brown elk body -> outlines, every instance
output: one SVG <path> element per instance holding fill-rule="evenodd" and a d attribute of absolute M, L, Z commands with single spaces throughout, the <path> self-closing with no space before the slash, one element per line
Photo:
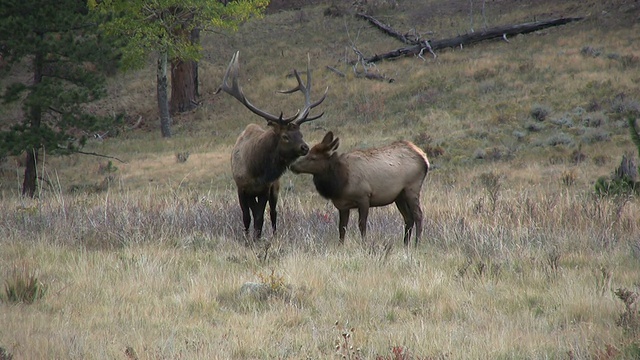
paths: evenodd
<path fill-rule="evenodd" d="M 420 195 L 423 182 L 429 169 L 429 163 L 425 153 L 412 143 L 407 141 L 398 141 L 384 147 L 354 151 L 343 154 L 336 154 L 340 139 L 333 137 L 333 132 L 328 132 L 321 142 L 312 147 L 307 155 L 298 159 L 290 167 L 293 172 L 312 174 L 315 187 L 321 196 L 330 199 L 339 212 L 339 230 L 340 242 L 343 243 L 349 219 L 350 209 L 358 209 L 359 217 L 359 230 L 364 239 L 366 232 L 369 208 L 389 205 L 394 202 L 405 220 L 404 245 L 408 245 L 415 224 L 415 243 L 417 244 L 422 232 L 423 215 L 420 203 Z"/>
<path fill-rule="evenodd" d="M 327 90 L 321 99 L 311 104 L 310 99 L 311 77 L 310 69 L 307 69 L 307 84 L 303 83 L 301 78 L 296 70 L 293 72 L 299 84 L 294 89 L 280 92 L 289 94 L 300 90 L 305 96 L 305 107 L 293 116 L 286 118 L 281 115 L 276 116 L 257 108 L 248 101 L 238 83 L 238 51 L 233 57 L 226 71 L 222 86 L 218 91 L 222 90 L 233 96 L 254 113 L 264 118 L 267 122 L 267 128 L 254 124 L 249 124 L 239 136 L 232 150 L 231 159 L 231 166 L 233 178 L 236 184 L 245 233 L 248 233 L 252 216 L 254 224 L 254 237 L 259 238 L 262 233 L 266 204 L 269 203 L 272 229 L 276 233 L 277 213 L 276 208 L 278 199 L 279 187 L 279 179 L 293 161 L 308 153 L 309 149 L 299 128 L 302 123 L 316 119 L 323 115 L 309 116 L 309 111 L 318 105 L 326 98 Z"/>

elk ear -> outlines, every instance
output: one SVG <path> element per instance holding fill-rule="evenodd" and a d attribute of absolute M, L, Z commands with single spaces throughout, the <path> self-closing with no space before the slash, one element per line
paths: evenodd
<path fill-rule="evenodd" d="M 329 145 L 329 147 L 330 151 L 335 152 L 339 146 L 339 138 L 336 137 Z"/>
<path fill-rule="evenodd" d="M 330 131 L 328 131 L 324 137 L 321 143 L 327 145 L 329 145 L 333 140 L 333 133 Z"/>

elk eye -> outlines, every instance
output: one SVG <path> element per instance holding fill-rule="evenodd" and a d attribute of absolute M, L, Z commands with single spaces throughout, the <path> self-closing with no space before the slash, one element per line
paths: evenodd
<path fill-rule="evenodd" d="M 282 141 L 287 142 L 289 142 L 290 138 L 287 134 L 283 134 L 281 137 Z"/>

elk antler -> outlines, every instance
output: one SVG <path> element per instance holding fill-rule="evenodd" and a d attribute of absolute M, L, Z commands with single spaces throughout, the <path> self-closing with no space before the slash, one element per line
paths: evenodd
<path fill-rule="evenodd" d="M 251 111 L 259 116 L 263 117 L 268 121 L 272 121 L 280 123 L 286 123 L 290 122 L 296 118 L 297 114 L 289 118 L 283 119 L 282 114 L 278 117 L 256 107 L 246 98 L 238 82 L 239 64 L 238 65 L 239 51 L 236 51 L 233 56 L 228 66 L 224 76 L 222 85 L 220 87 L 215 93 L 216 94 L 222 90 L 235 98 Z M 229 77 L 231 74 L 231 86 L 229 83 Z"/>
<path fill-rule="evenodd" d="M 234 97 L 254 113 L 264 118 L 268 121 L 272 121 L 282 124 L 287 124 L 293 122 L 298 125 L 308 121 L 314 120 L 322 116 L 324 113 L 312 117 L 308 117 L 310 110 L 320 104 L 326 97 L 328 90 L 328 86 L 323 97 L 312 104 L 310 99 L 311 79 L 311 73 L 307 65 L 307 85 L 303 83 L 301 78 L 295 69 L 294 73 L 298 82 L 298 86 L 293 89 L 279 92 L 287 94 L 295 92 L 299 90 L 305 95 L 305 106 L 302 111 L 298 110 L 296 114 L 290 117 L 284 118 L 282 112 L 279 117 L 269 113 L 254 106 L 245 96 L 238 82 L 239 65 L 238 63 L 239 51 L 235 52 L 231 60 L 225 73 L 222 84 L 215 94 L 223 91 Z"/>
<path fill-rule="evenodd" d="M 315 116 L 309 117 L 310 110 L 319 105 L 324 101 L 327 95 L 328 91 L 328 86 L 326 89 L 323 96 L 318 101 L 311 103 L 310 95 L 311 85 L 311 71 L 309 66 L 310 64 L 310 58 L 308 55 L 307 74 L 307 84 L 305 85 L 302 80 L 298 72 L 294 68 L 294 74 L 297 80 L 298 84 L 296 87 L 290 90 L 282 91 L 278 91 L 281 93 L 289 94 L 297 91 L 301 91 L 305 97 L 305 106 L 302 111 L 299 111 L 293 122 L 299 125 L 305 122 L 314 120 L 319 118 L 324 115 L 324 112 L 320 113 L 321 114 Z"/>

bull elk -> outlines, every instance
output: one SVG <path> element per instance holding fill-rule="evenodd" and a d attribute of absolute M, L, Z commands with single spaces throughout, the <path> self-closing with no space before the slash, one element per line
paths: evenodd
<path fill-rule="evenodd" d="M 282 112 L 278 117 L 254 106 L 245 96 L 238 82 L 239 67 L 238 62 L 239 52 L 235 52 L 224 75 L 223 82 L 217 93 L 221 90 L 232 96 L 252 112 L 268 121 L 266 129 L 256 124 L 249 124 L 239 136 L 232 150 L 231 159 L 231 166 L 233 178 L 236 184 L 245 234 L 249 232 L 252 215 L 254 224 L 254 238 L 260 238 L 263 226 L 266 204 L 269 203 L 272 229 L 276 233 L 277 212 L 276 208 L 279 190 L 279 179 L 293 161 L 309 152 L 309 147 L 304 141 L 300 128 L 300 124 L 320 118 L 324 113 L 310 117 L 310 111 L 324 101 L 328 91 L 328 87 L 321 99 L 311 102 L 311 70 L 307 64 L 306 85 L 302 80 L 298 72 L 293 70 L 298 84 L 294 89 L 278 92 L 288 94 L 299 91 L 303 93 L 305 98 L 304 107 L 291 117 L 284 118 Z"/>
<path fill-rule="evenodd" d="M 290 168 L 295 173 L 312 174 L 315 187 L 321 196 L 330 199 L 339 212 L 339 240 L 343 244 L 349 219 L 350 209 L 358 208 L 359 218 L 359 229 L 363 239 L 366 234 L 367 220 L 370 207 L 386 206 L 394 201 L 404 219 L 404 244 L 408 247 L 414 225 L 416 226 L 415 239 L 416 246 L 421 235 L 423 216 L 420 203 L 421 188 L 430 166 L 425 153 L 410 141 L 398 141 L 384 147 L 353 151 L 339 155 L 336 151 L 339 145 L 339 138 L 334 138 L 333 133 L 329 131 L 320 143 L 313 146 L 306 156 L 302 157 L 292 164 Z"/>

